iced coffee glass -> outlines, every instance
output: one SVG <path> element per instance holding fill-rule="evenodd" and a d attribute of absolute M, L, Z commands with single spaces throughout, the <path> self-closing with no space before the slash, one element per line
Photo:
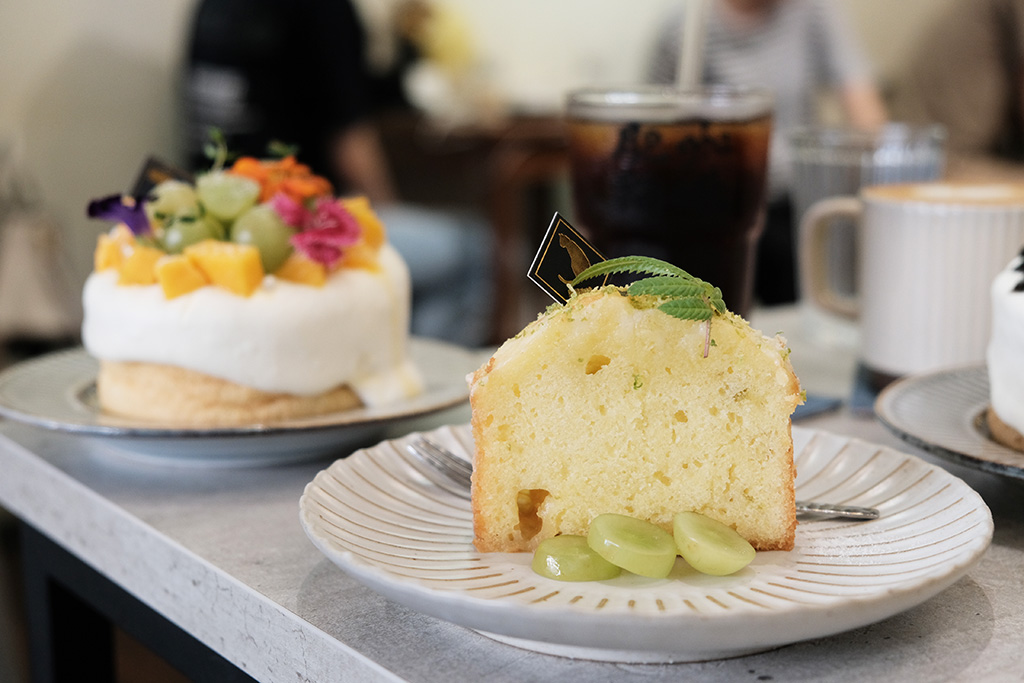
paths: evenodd
<path fill-rule="evenodd" d="M 607 258 L 635 254 L 653 256 L 670 262 L 722 289 L 727 306 L 736 313 L 748 315 L 752 303 L 756 245 L 763 227 L 772 109 L 771 95 L 762 90 L 716 86 L 691 90 L 651 87 L 575 91 L 568 95 L 567 110 L 574 222 Z"/>

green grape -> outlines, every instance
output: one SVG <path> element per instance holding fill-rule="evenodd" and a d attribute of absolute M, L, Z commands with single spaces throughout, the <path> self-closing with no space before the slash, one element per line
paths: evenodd
<path fill-rule="evenodd" d="M 673 520 L 674 536 L 680 555 L 695 569 L 706 574 L 721 576 L 732 574 L 746 566 L 754 559 L 756 552 L 749 542 L 732 528 L 716 520 L 695 512 L 683 512 L 675 515 Z"/>
<path fill-rule="evenodd" d="M 144 211 L 152 226 L 157 229 L 165 227 L 175 216 L 192 216 L 197 218 L 201 216 L 201 209 L 195 189 L 187 183 L 176 180 L 166 180 L 155 186 L 151 193 L 153 199 L 144 202 Z"/>
<path fill-rule="evenodd" d="M 564 581 L 596 581 L 614 578 L 621 573 L 621 568 L 607 561 L 589 547 L 586 537 L 575 535 L 563 535 L 550 538 L 541 542 L 534 554 L 531 566 L 534 572 L 548 578 Z"/>
<path fill-rule="evenodd" d="M 196 184 L 198 198 L 208 212 L 223 222 L 231 222 L 255 205 L 260 193 L 260 185 L 252 179 L 222 171 L 212 171 L 198 177 Z"/>
<path fill-rule="evenodd" d="M 231 228 L 230 239 L 236 243 L 251 244 L 258 248 L 265 273 L 274 273 L 294 250 L 289 240 L 296 231 L 284 222 L 276 212 L 268 205 L 259 205 L 250 209 L 237 218 Z"/>
<path fill-rule="evenodd" d="M 587 538 L 589 546 L 606 560 L 638 575 L 654 578 L 665 578 L 673 567 L 677 553 L 676 545 L 671 534 L 654 524 L 646 521 L 620 514 L 607 513 L 597 516 L 591 523 Z"/>
<path fill-rule="evenodd" d="M 212 238 L 219 240 L 226 240 L 228 236 L 228 231 L 223 222 L 209 214 L 205 214 L 202 219 L 207 225 L 212 234 Z"/>
<path fill-rule="evenodd" d="M 186 247 L 207 239 L 222 239 L 224 235 L 224 228 L 220 223 L 210 217 L 198 218 L 187 216 L 175 216 L 166 225 L 161 236 L 161 241 L 164 251 L 173 254 L 181 253 Z"/>

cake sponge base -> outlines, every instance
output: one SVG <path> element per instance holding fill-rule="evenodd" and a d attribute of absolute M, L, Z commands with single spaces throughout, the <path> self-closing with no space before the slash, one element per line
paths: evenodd
<path fill-rule="evenodd" d="M 351 409 L 363 405 L 357 395 L 346 385 L 315 396 L 299 396 L 290 394 L 265 392 L 191 370 L 167 365 L 138 362 L 101 361 L 97 382 L 98 399 L 103 410 L 112 414 L 181 427 L 222 427 L 273 423 Z"/>

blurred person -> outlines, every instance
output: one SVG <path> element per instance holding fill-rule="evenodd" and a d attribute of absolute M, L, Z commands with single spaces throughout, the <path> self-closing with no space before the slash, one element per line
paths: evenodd
<path fill-rule="evenodd" d="M 1006 172 L 1021 180 L 1024 160 L 1024 0 L 956 0 L 949 5 L 924 33 L 894 88 L 892 107 L 900 119 L 918 123 L 940 123 L 947 128 L 951 175 L 962 173 L 991 177 Z"/>
<path fill-rule="evenodd" d="M 186 55 L 184 98 L 189 155 L 194 170 L 205 169 L 210 164 L 203 151 L 212 129 L 220 131 L 231 154 L 266 157 L 274 143 L 295 150 L 296 158 L 333 182 L 337 195 L 366 195 L 387 227 L 390 240 L 408 263 L 413 284 L 412 333 L 472 345 L 483 344 L 488 318 L 490 232 L 476 217 L 401 203 L 373 119 L 383 108 L 408 106 L 401 87 L 402 67 L 418 58 L 410 42 L 399 35 L 392 68 L 386 72 L 372 71 L 368 64 L 367 28 L 357 6 L 348 0 L 200 0 L 194 15 Z M 394 3 L 396 19 L 406 10 L 401 3 Z M 410 6 L 421 12 L 426 5 L 416 1 Z M 371 27 L 380 31 L 379 20 Z"/>
<path fill-rule="evenodd" d="M 754 86 L 774 91 L 775 105 L 768 185 L 768 206 L 765 229 L 759 242 L 755 297 L 764 305 L 794 302 L 797 296 L 794 244 L 794 219 L 790 194 L 792 170 L 786 134 L 794 128 L 822 122 L 822 95 L 832 94 L 838 98 L 845 125 L 867 130 L 877 129 L 887 121 L 887 111 L 874 80 L 872 69 L 851 27 L 834 0 L 710 0 L 703 50 L 702 83 Z M 658 38 L 650 68 L 650 80 L 655 83 L 675 84 L 681 49 L 683 13 L 679 7 Z"/>
<path fill-rule="evenodd" d="M 221 130 L 232 153 L 264 157 L 271 141 L 297 146 L 299 159 L 330 179 L 341 193 L 360 193 L 377 202 L 394 201 L 395 194 L 376 133 L 369 120 L 375 108 L 371 78 L 364 61 L 365 37 L 355 8 L 347 1 L 293 0 L 201 0 L 195 14 L 187 58 L 186 97 L 189 148 L 196 167 L 206 166 L 202 151 L 211 126 Z"/>

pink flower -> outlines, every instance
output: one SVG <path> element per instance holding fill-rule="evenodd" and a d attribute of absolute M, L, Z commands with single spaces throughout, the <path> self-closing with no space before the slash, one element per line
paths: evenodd
<path fill-rule="evenodd" d="M 313 216 L 303 204 L 284 193 L 279 192 L 272 197 L 271 202 L 271 206 L 275 210 L 285 223 L 300 230 L 304 229 Z"/>
<path fill-rule="evenodd" d="M 290 241 L 293 246 L 312 260 L 331 266 L 342 256 L 343 248 L 352 244 L 352 240 L 344 232 L 334 228 L 326 228 L 324 229 L 303 231 L 292 236 Z"/>
<path fill-rule="evenodd" d="M 303 216 L 292 206 L 286 205 L 294 200 L 286 199 L 281 202 L 290 213 L 286 216 L 275 203 L 275 208 L 286 222 L 291 223 L 290 218 L 303 218 L 302 222 L 299 226 L 301 231 L 291 237 L 291 242 L 294 247 L 310 259 L 331 267 L 342 257 L 345 248 L 356 243 L 361 235 L 361 227 L 351 213 L 335 200 L 327 198 L 318 199 L 312 213 L 299 205 L 299 209 L 304 212 Z"/>
<path fill-rule="evenodd" d="M 359 239 L 361 232 L 360 226 L 354 216 L 337 201 L 329 198 L 321 198 L 316 201 L 315 210 L 311 219 L 306 225 L 306 230 L 328 230 L 337 231 L 339 239 L 348 239 L 342 246 L 348 246 L 354 243 Z"/>

